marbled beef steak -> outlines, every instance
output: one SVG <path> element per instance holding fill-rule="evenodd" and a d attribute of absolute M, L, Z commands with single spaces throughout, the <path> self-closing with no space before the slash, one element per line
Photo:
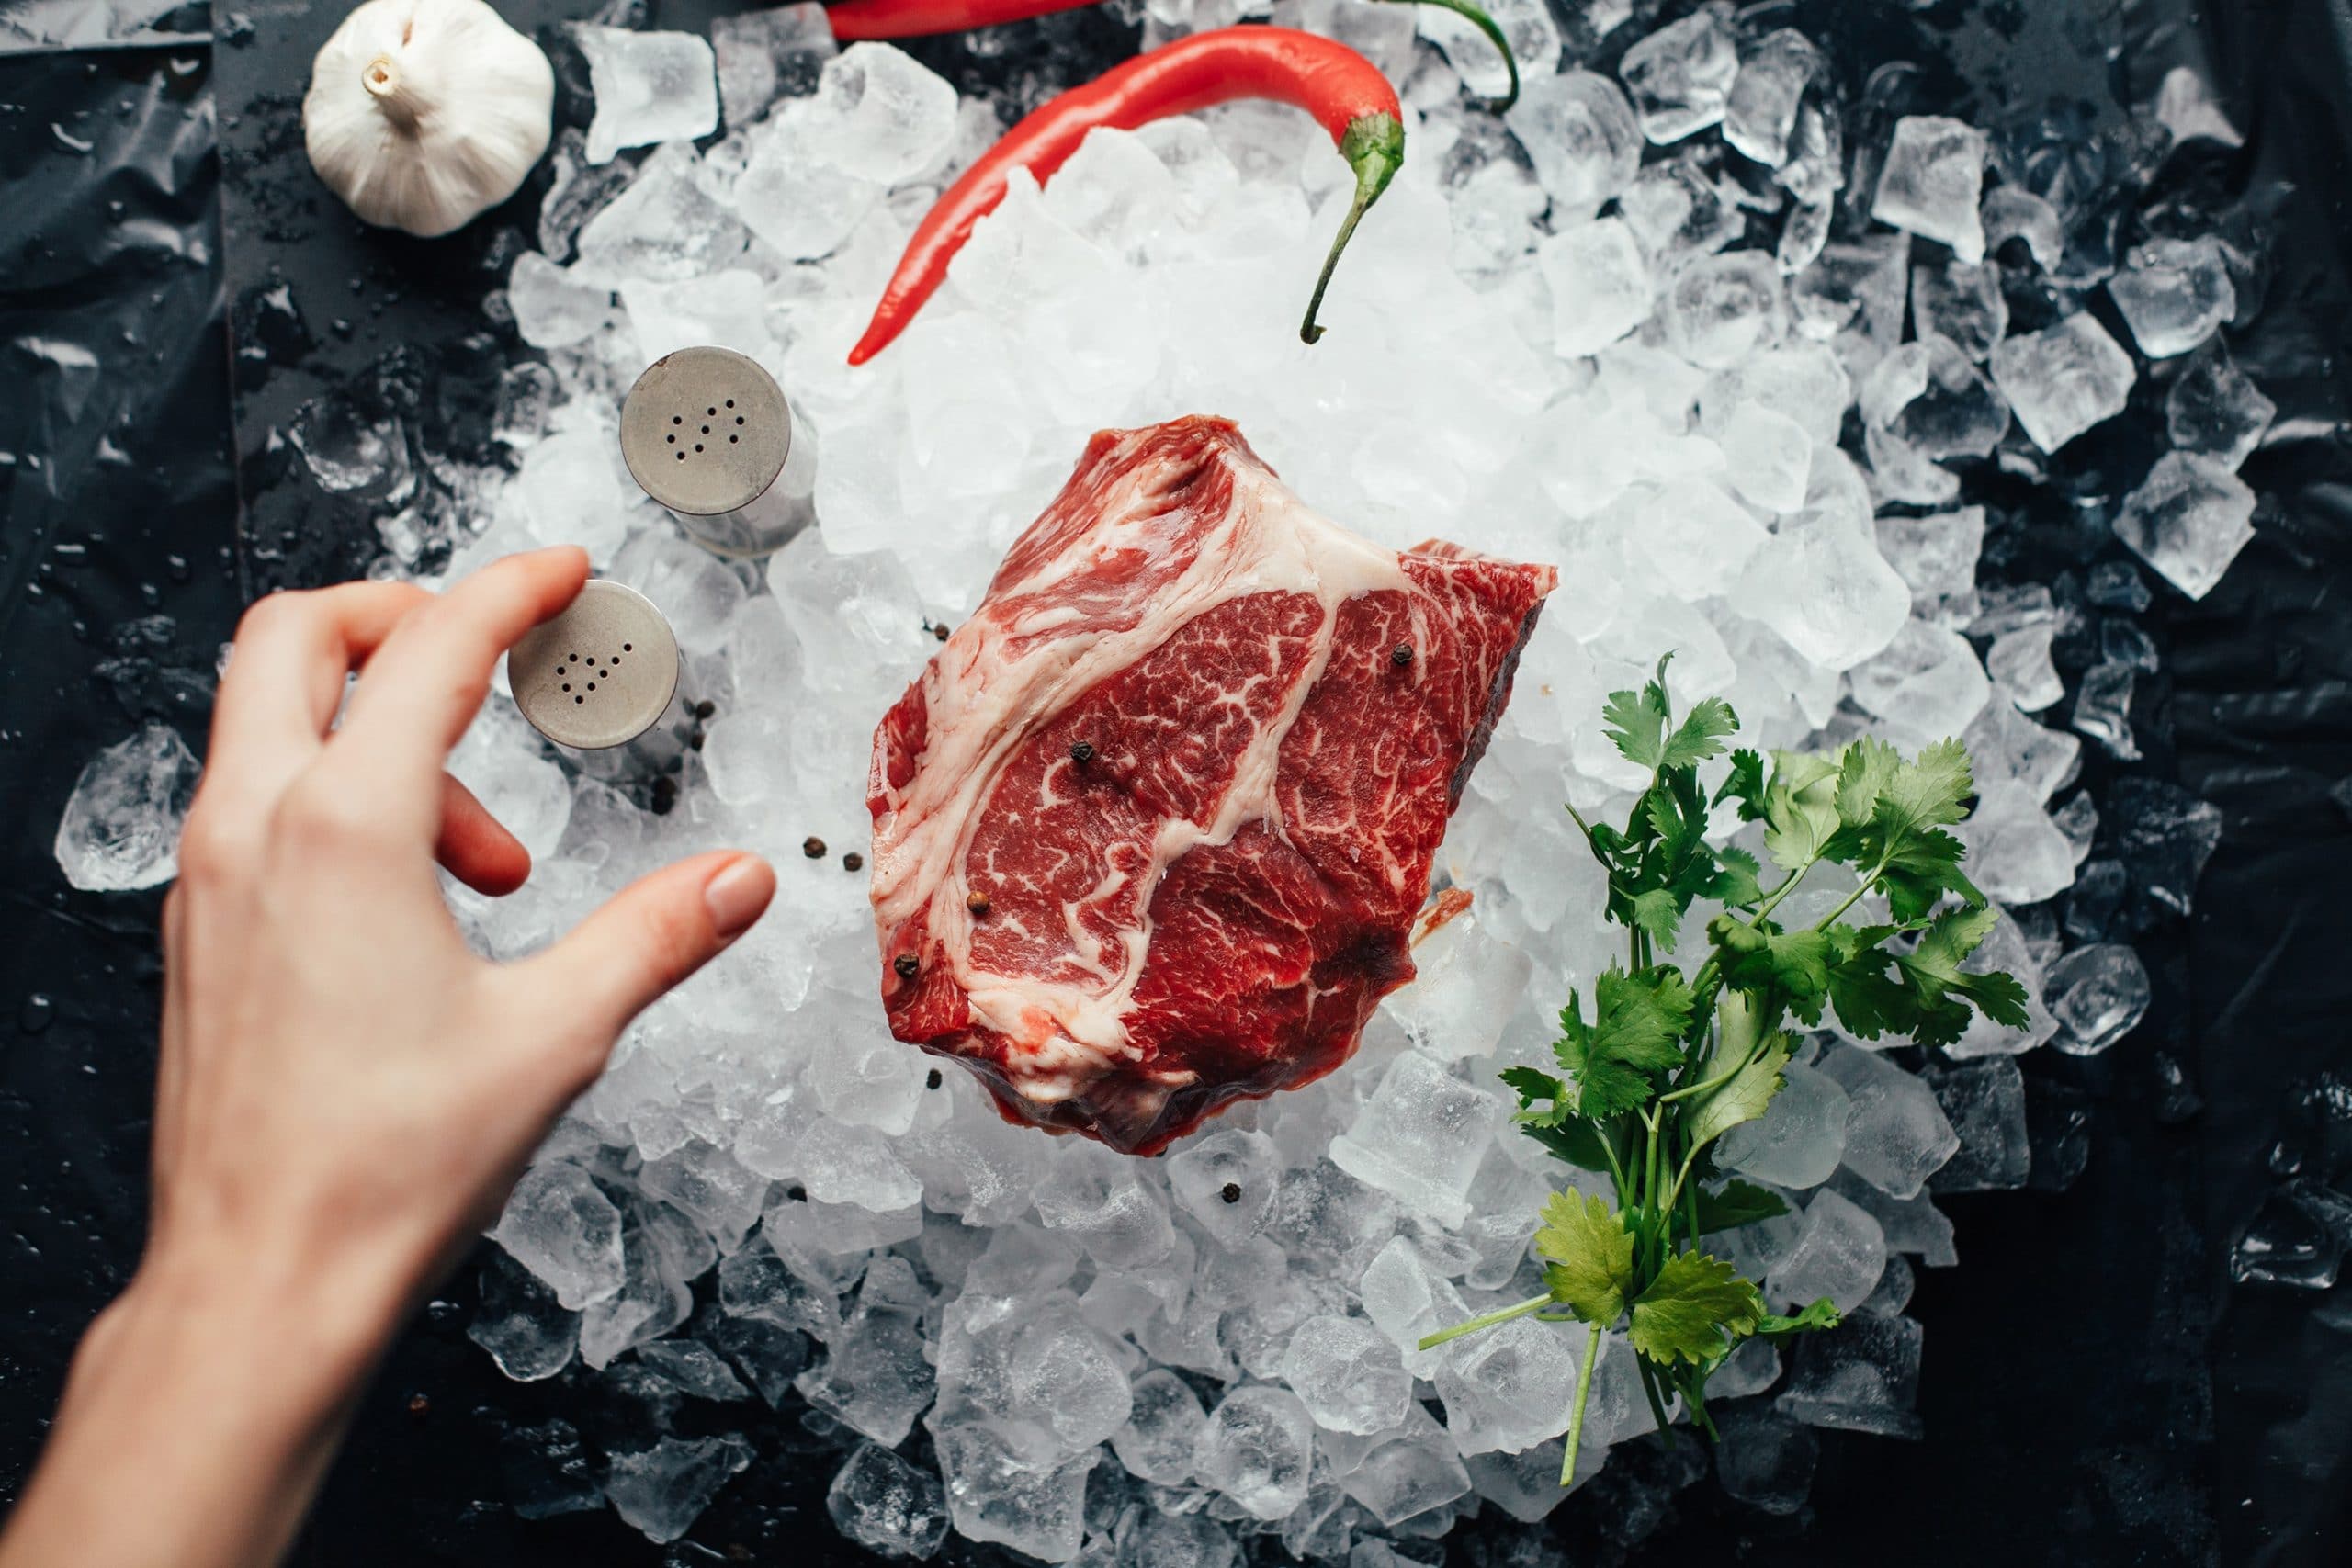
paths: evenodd
<path fill-rule="evenodd" d="M 869 786 L 882 995 L 894 1034 L 976 1070 L 1011 1119 L 1085 1134 L 1125 1152 L 1154 1153 L 1229 1101 L 1306 1083 L 1346 1059 L 1376 1001 L 1414 975 L 1408 940 L 1446 821 L 1507 698 L 1518 653 L 1557 573 L 1431 543 L 1400 554 L 1357 538 L 1301 503 L 1226 420 L 1198 416 L 1093 437 L 1064 491 L 1012 546 L 978 607 L 878 726 Z"/>

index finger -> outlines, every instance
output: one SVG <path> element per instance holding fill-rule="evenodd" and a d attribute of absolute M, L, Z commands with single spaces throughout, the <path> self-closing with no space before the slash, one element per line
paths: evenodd
<path fill-rule="evenodd" d="M 498 659 L 525 631 L 560 613 L 575 598 L 589 574 L 588 557 L 577 547 L 559 547 L 504 558 L 403 617 L 370 660 L 350 699 L 342 728 L 328 747 L 324 766 L 353 769 L 437 814 L 437 780 L 444 760 L 479 711 Z"/>

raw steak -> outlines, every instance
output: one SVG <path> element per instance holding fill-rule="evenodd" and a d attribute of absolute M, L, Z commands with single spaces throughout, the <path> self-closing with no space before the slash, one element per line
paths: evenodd
<path fill-rule="evenodd" d="M 1431 543 L 1400 554 L 1358 538 L 1303 506 L 1227 421 L 1199 416 L 1093 437 L 1063 491 L 1013 545 L 977 610 L 878 726 L 868 787 L 883 998 L 894 1034 L 975 1069 L 1009 1119 L 1086 1134 L 1125 1152 L 1154 1153 L 1226 1104 L 1315 1079 L 1347 1058 L 1378 998 L 1413 976 L 1408 940 L 1446 821 L 1507 698 L 1518 651 L 1557 574 Z"/>

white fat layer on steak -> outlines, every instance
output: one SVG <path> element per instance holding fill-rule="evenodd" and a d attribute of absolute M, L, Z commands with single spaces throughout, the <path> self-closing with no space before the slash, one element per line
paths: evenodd
<path fill-rule="evenodd" d="M 922 911 L 938 952 L 967 998 L 974 1021 L 1012 1043 L 1006 1066 L 1014 1089 L 1041 1104 L 1067 1100 L 1133 1052 L 1125 1022 L 1151 942 L 1148 896 L 1114 946 L 1081 933 L 1079 904 L 1065 907 L 1072 956 L 1090 976 L 1083 984 L 984 971 L 973 963 L 966 865 L 987 792 L 1029 737 L 1103 681 L 1128 669 L 1200 615 L 1240 596 L 1272 592 L 1313 595 L 1324 611 L 1313 654 L 1279 709 L 1258 727 L 1211 821 L 1169 820 L 1155 836 L 1142 876 L 1155 888 L 1168 867 L 1197 845 L 1224 845 L 1253 820 L 1283 832 L 1276 786 L 1280 747 L 1331 657 L 1340 604 L 1375 590 L 1416 592 L 1397 554 L 1363 540 L 1306 507 L 1271 472 L 1234 446 L 1218 445 L 1210 457 L 1232 471 L 1231 505 L 1205 526 L 1193 565 L 1171 583 L 1140 586 L 1136 623 L 1126 630 L 1097 629 L 1103 616 L 1067 604 L 1028 607 L 1011 624 L 991 614 L 991 604 L 1049 594 L 1057 583 L 1081 583 L 1099 592 L 1103 558 L 1136 546 L 1131 529 L 1165 524 L 1167 479 L 1178 462 L 1120 471 L 1091 499 L 1099 522 L 1020 582 L 1003 587 L 955 633 L 924 674 L 929 731 L 911 779 L 876 824 L 873 900 L 885 933 Z M 1090 892 L 1087 902 L 1115 889 L 1108 883 Z M 1066 636 L 1039 637 L 1067 625 Z"/>

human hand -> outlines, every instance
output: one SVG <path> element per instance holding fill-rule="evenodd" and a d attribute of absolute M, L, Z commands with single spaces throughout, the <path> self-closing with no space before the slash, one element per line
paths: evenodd
<path fill-rule="evenodd" d="M 730 851 L 697 856 L 640 879 L 540 955 L 501 966 L 470 953 L 445 906 L 434 862 L 486 894 L 510 892 L 528 876 L 530 856 L 442 766 L 485 697 L 494 664 L 514 639 L 571 602 L 589 571 L 583 552 L 563 547 L 504 558 L 437 597 L 408 584 L 361 583 L 261 600 L 242 622 L 217 701 L 209 756 L 180 841 L 180 878 L 164 906 L 164 988 L 149 1241 L 136 1280 L 85 1340 L 50 1452 L 0 1551 L 0 1564 L 47 1562 L 41 1543 L 74 1543 L 74 1562 L 107 1562 L 90 1532 L 140 1528 L 134 1517 L 112 1517 L 91 1479 L 135 1468 L 146 1506 L 181 1530 L 228 1518 L 217 1542 L 140 1537 L 121 1560 L 249 1563 L 276 1555 L 317 1480 L 345 1406 L 404 1314 L 494 1216 L 528 1156 L 637 1012 L 721 951 L 761 915 L 775 886 L 765 862 Z M 190 1445 L 241 1451 L 230 1475 L 188 1472 Z M 152 1435 L 160 1450 L 142 1465 L 132 1451 Z M 350 670 L 362 671 L 337 728 Z"/>

